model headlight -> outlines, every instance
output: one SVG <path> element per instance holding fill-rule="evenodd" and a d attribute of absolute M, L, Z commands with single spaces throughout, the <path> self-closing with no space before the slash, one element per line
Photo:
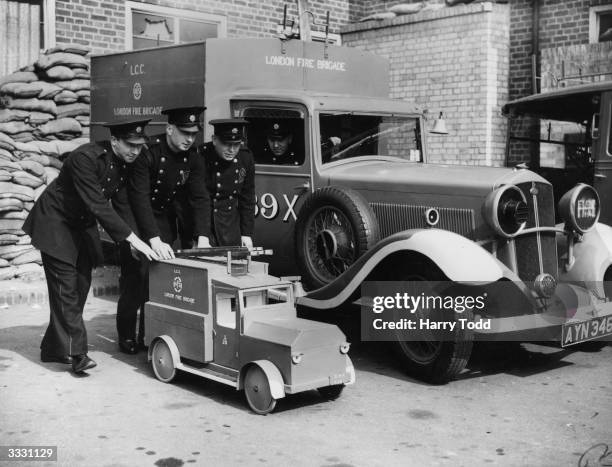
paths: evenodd
<path fill-rule="evenodd" d="M 589 185 L 580 183 L 563 195 L 559 203 L 558 209 L 561 216 L 567 226 L 581 234 L 583 234 L 592 229 L 597 222 L 600 214 L 600 200 L 597 191 Z"/>
<path fill-rule="evenodd" d="M 483 206 L 482 214 L 487 223 L 491 226 L 496 233 L 504 237 L 509 238 L 513 236 L 523 229 L 528 219 L 529 212 L 525 196 L 519 188 L 513 185 L 505 185 L 491 192 L 487 197 Z"/>
<path fill-rule="evenodd" d="M 350 344 L 348 343 L 344 343 L 340 345 L 339 349 L 340 353 L 345 354 L 347 354 L 350 348 Z"/>
<path fill-rule="evenodd" d="M 301 353 L 294 353 L 296 354 L 292 354 L 291 359 L 292 359 L 292 363 L 297 365 L 298 364 L 302 361 L 302 358 L 303 354 Z"/>

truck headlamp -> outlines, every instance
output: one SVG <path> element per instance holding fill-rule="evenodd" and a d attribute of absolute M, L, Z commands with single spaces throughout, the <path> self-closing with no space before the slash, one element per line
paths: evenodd
<path fill-rule="evenodd" d="M 341 354 L 347 354 L 350 348 L 350 343 L 344 343 L 340 345 L 339 350 Z"/>
<path fill-rule="evenodd" d="M 292 359 L 292 363 L 297 365 L 298 364 L 301 362 L 303 354 L 301 353 L 294 353 L 296 354 L 292 354 L 291 359 Z"/>
<path fill-rule="evenodd" d="M 592 229 L 598 221 L 600 213 L 600 200 L 597 191 L 589 185 L 581 183 L 563 195 L 559 202 L 558 209 L 561 217 L 569 228 L 583 234 Z"/>
<path fill-rule="evenodd" d="M 496 233 L 507 238 L 511 238 L 521 231 L 525 226 L 529 216 L 529 211 L 525 196 L 519 188 L 513 185 L 505 185 L 489 193 L 482 208 L 482 214 L 487 223 L 491 226 Z"/>

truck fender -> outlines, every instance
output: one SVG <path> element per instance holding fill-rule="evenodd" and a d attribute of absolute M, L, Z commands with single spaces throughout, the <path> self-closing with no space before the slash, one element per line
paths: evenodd
<path fill-rule="evenodd" d="M 243 379 L 247 369 L 251 365 L 258 365 L 264 372 L 269 380 L 271 394 L 274 399 L 279 399 L 285 397 L 285 394 L 283 378 L 278 368 L 273 363 L 268 360 L 257 360 L 249 362 L 247 365 L 244 365 L 240 373 L 240 380 L 238 386 L 238 390 L 243 389 Z"/>
<path fill-rule="evenodd" d="M 170 336 L 166 335 L 162 335 L 153 339 L 150 344 L 148 348 L 148 361 L 151 361 L 152 357 L 152 353 L 155 343 L 159 340 L 163 340 L 168 346 L 172 356 L 173 364 L 175 368 L 181 368 L 182 366 L 180 359 L 180 353 L 176 344 Z"/>
<path fill-rule="evenodd" d="M 478 244 L 456 233 L 439 229 L 414 229 L 400 232 L 386 238 L 379 242 L 362 256 L 346 271 L 333 282 L 302 297 L 297 298 L 296 303 L 310 308 L 321 309 L 336 308 L 346 301 L 379 263 L 392 254 L 403 251 L 417 252 L 425 256 L 438 266 L 450 281 L 467 284 L 483 284 L 495 282 L 504 277 L 516 281 L 516 275 Z"/>
<path fill-rule="evenodd" d="M 576 282 L 580 283 L 600 297 L 605 297 L 604 280 L 606 272 L 612 263 L 612 227 L 598 222 L 593 229 L 585 233 L 580 241 L 574 243 L 574 250 L 573 254 L 575 261 L 567 271 L 567 238 L 565 234 L 557 233 L 557 242 L 559 246 L 559 255 L 561 267 L 559 269 L 559 280 L 563 282 Z M 563 228 L 562 223 L 556 227 Z"/>

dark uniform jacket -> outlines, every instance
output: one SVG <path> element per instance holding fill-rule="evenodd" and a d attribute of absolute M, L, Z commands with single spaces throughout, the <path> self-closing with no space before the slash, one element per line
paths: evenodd
<path fill-rule="evenodd" d="M 134 163 L 130 176 L 129 189 L 129 198 L 141 236 L 147 240 L 159 236 L 165 243 L 172 243 L 177 235 L 176 227 L 177 211 L 181 208 L 179 204 L 186 203 L 184 211 L 190 214 L 194 236 L 210 236 L 210 200 L 205 184 L 203 161 L 195 148 L 177 153 L 172 153 L 164 136 L 152 143 Z M 180 203 L 175 203 L 176 198 Z"/>
<path fill-rule="evenodd" d="M 211 143 L 207 143 L 199 148 L 206 165 L 206 183 L 212 202 L 211 227 L 215 243 L 219 246 L 241 245 L 241 236 L 252 236 L 254 229 L 255 190 L 254 181 L 255 174 L 253 156 L 250 150 L 243 148 L 232 161 L 225 161 L 219 157 Z"/>
<path fill-rule="evenodd" d="M 95 266 L 103 263 L 102 249 L 96 219 L 114 241 L 118 242 L 123 241 L 134 231 L 135 224 L 127 197 L 127 163 L 114 155 L 109 142 L 86 144 L 75 149 L 65 160 L 58 176 L 43 192 L 31 210 L 22 229 L 31 236 L 33 245 L 43 252 L 58 259 L 76 266 L 79 250 L 83 248 L 87 249 Z"/>

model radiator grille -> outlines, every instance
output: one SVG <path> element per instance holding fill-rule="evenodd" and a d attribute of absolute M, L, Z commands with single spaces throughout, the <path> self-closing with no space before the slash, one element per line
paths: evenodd
<path fill-rule="evenodd" d="M 532 281 L 541 273 L 548 273 L 557 278 L 557 257 L 556 236 L 555 232 L 543 232 L 520 236 L 515 240 L 518 274 L 523 281 Z M 554 227 L 555 223 L 554 200 L 552 186 L 545 183 L 527 182 L 516 185 L 525 195 L 529 209 L 529 217 L 526 228 L 543 227 Z"/>
<path fill-rule="evenodd" d="M 425 212 L 433 206 L 421 206 L 387 203 L 370 203 L 371 206 L 379 222 L 381 237 L 385 237 L 404 230 L 418 228 L 428 228 Z M 471 209 L 442 208 L 436 207 L 440 217 L 439 223 L 434 227 L 451 231 L 469 238 L 472 238 L 475 227 L 474 213 Z"/>

